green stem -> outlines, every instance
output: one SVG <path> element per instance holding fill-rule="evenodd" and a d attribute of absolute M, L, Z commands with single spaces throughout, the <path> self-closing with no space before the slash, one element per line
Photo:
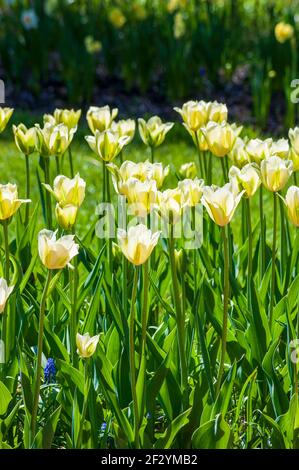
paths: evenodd
<path fill-rule="evenodd" d="M 113 265 L 112 246 L 112 239 L 110 236 L 110 216 L 109 218 L 109 229 L 108 248 L 108 262 L 111 275 L 112 273 L 113 269 Z M 110 186 L 110 183 L 109 172 L 105 163 L 105 171 L 106 175 L 105 177 L 106 185 L 107 197 L 107 201 L 110 205 L 111 201 Z"/>
<path fill-rule="evenodd" d="M 46 213 L 47 223 L 48 229 L 52 230 L 52 211 L 51 200 L 51 196 L 48 190 L 45 190 L 46 206 Z M 44 164 L 45 182 L 46 184 L 50 184 L 50 167 L 49 169 L 50 162 L 49 158 L 44 158 Z"/>
<path fill-rule="evenodd" d="M 128 279 L 128 262 L 125 256 L 124 255 L 122 262 L 122 301 L 125 318 L 127 315 L 127 311 L 128 293 L 128 283 L 127 285 Z"/>
<path fill-rule="evenodd" d="M 80 422 L 80 426 L 77 441 L 75 446 L 76 450 L 81 448 L 82 437 L 84 424 L 86 417 L 88 402 L 89 393 L 91 382 L 89 367 L 89 363 L 90 359 L 85 359 L 84 364 L 84 398 L 82 412 Z"/>
<path fill-rule="evenodd" d="M 25 155 L 26 174 L 26 199 L 30 199 L 30 174 L 29 159 L 28 155 Z M 25 227 L 27 227 L 28 226 L 30 210 L 30 206 L 27 202 L 25 210 Z"/>
<path fill-rule="evenodd" d="M 44 335 L 44 327 L 45 313 L 46 303 L 48 291 L 50 285 L 51 277 L 51 270 L 48 270 L 40 305 L 39 324 L 38 342 L 37 357 L 36 369 L 35 376 L 35 386 L 34 390 L 32 410 L 30 432 L 31 430 L 31 437 L 30 441 L 31 445 L 33 444 L 36 434 L 38 407 L 41 381 L 42 363 L 43 335 Z"/>
<path fill-rule="evenodd" d="M 136 382 L 135 359 L 135 307 L 137 291 L 138 281 L 138 268 L 135 266 L 134 273 L 133 286 L 131 304 L 130 317 L 129 334 L 130 356 L 130 367 L 131 389 L 133 403 L 134 415 L 134 439 L 135 447 L 139 449 L 139 424 L 138 407 L 136 387 Z"/>
<path fill-rule="evenodd" d="M 60 167 L 60 157 L 56 156 L 55 155 L 56 167 L 56 171 L 57 175 L 60 175 L 61 174 Z"/>
<path fill-rule="evenodd" d="M 185 316 L 181 305 L 178 281 L 175 262 L 173 228 L 173 224 L 170 224 L 169 251 L 170 262 L 172 281 L 173 294 L 176 313 L 177 323 L 178 342 L 181 370 L 181 387 L 184 400 L 185 401 L 187 389 L 188 389 L 188 383 L 187 366 L 185 348 Z"/>
<path fill-rule="evenodd" d="M 5 269 L 4 273 L 8 286 L 9 284 L 9 270 L 10 266 L 9 251 L 8 227 L 8 221 L 4 220 L 2 223 L 3 227 L 4 248 L 5 254 Z M 2 329 L 1 336 L 2 342 L 4 349 L 3 353 L 4 355 L 4 363 L 7 363 L 9 360 L 9 352 L 7 336 L 7 330 L 8 308 L 8 304 L 3 312 Z"/>
<path fill-rule="evenodd" d="M 270 297 L 269 312 L 269 319 L 270 331 L 272 330 L 273 318 L 274 299 L 275 287 L 275 272 L 276 250 L 276 242 L 277 220 L 277 196 L 275 192 L 273 194 L 273 230 L 272 253 L 272 264 L 271 287 Z"/>
<path fill-rule="evenodd" d="M 102 160 L 102 169 L 103 177 L 102 194 L 102 202 L 107 202 L 106 199 L 106 169 L 105 162 L 106 161 Z"/>
<path fill-rule="evenodd" d="M 295 170 L 293 174 L 294 180 L 294 182 L 295 186 L 298 186 L 297 176 L 297 172 Z"/>
<path fill-rule="evenodd" d="M 151 159 L 151 163 L 154 163 L 154 148 L 152 145 L 150 148 Z"/>
<path fill-rule="evenodd" d="M 74 269 L 71 271 L 72 275 L 70 278 L 71 286 L 71 294 L 72 298 L 71 311 L 71 330 L 70 339 L 71 351 L 72 361 L 75 367 L 77 362 L 76 345 L 76 335 L 78 326 L 77 311 L 77 302 L 78 280 L 78 270 L 77 257 L 75 257 L 73 263 Z"/>
<path fill-rule="evenodd" d="M 70 145 L 68 149 L 69 162 L 71 178 L 74 178 L 74 174 L 73 161 L 71 149 Z"/>
<path fill-rule="evenodd" d="M 222 170 L 223 176 L 223 183 L 225 184 L 227 181 L 227 176 L 225 164 L 224 157 L 220 157 Z"/>
<path fill-rule="evenodd" d="M 260 244 L 259 264 L 260 268 L 260 282 L 262 281 L 265 271 L 265 229 L 264 222 L 263 201 L 263 188 L 261 185 L 259 193 L 259 200 L 260 220 L 261 227 Z"/>
<path fill-rule="evenodd" d="M 121 165 L 123 162 L 123 152 L 122 150 L 119 154 L 120 162 Z"/>
<path fill-rule="evenodd" d="M 146 338 L 148 318 L 148 305 L 149 283 L 149 261 L 147 260 L 143 265 L 143 300 L 141 318 L 142 331 L 141 352 L 141 356 L 140 354 L 141 359 L 140 364 L 143 364 L 144 374 L 143 387 L 143 392 L 141 398 L 140 396 L 141 402 L 141 410 L 139 419 L 140 419 L 139 427 L 142 422 L 146 400 L 146 387 L 145 389 L 146 381 Z"/>
<path fill-rule="evenodd" d="M 3 234 L 4 240 L 5 260 L 5 278 L 7 282 L 8 284 L 9 282 L 9 271 L 10 265 L 9 252 L 9 248 L 8 229 L 8 221 L 7 219 L 3 221 Z"/>
<path fill-rule="evenodd" d="M 223 311 L 223 323 L 222 328 L 221 351 L 221 356 L 216 387 L 216 397 L 220 390 L 222 378 L 224 370 L 225 357 L 226 353 L 227 336 L 228 314 L 228 306 L 229 282 L 229 263 L 228 242 L 225 225 L 222 229 L 223 244 L 224 254 L 224 288 Z"/>
<path fill-rule="evenodd" d="M 252 265 L 253 249 L 252 230 L 251 213 L 250 200 L 249 198 L 244 201 L 246 201 L 247 213 L 247 218 L 248 240 L 248 261 L 247 282 L 247 294 L 248 308 L 251 312 L 251 287 L 250 289 L 252 278 Z"/>
<path fill-rule="evenodd" d="M 200 170 L 200 177 L 205 179 L 206 177 L 204 170 L 204 168 L 202 160 L 202 156 L 199 143 L 198 134 L 199 133 L 195 132 L 195 136 L 197 149 L 198 158 Z"/>

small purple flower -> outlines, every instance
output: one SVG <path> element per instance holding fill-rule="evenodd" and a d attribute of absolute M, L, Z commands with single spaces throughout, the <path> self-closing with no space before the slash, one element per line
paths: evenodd
<path fill-rule="evenodd" d="M 107 427 L 107 423 L 105 422 L 103 422 L 101 426 L 101 432 L 105 432 Z"/>
<path fill-rule="evenodd" d="M 49 358 L 44 369 L 44 378 L 46 383 L 48 383 L 55 382 L 56 374 L 56 368 L 54 359 L 50 358 Z"/>
<path fill-rule="evenodd" d="M 203 77 L 204 76 L 206 75 L 206 71 L 204 67 L 200 67 L 199 71 L 199 75 Z"/>

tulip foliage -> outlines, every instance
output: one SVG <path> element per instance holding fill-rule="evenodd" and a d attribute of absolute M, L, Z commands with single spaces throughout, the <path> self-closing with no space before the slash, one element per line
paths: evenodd
<path fill-rule="evenodd" d="M 25 188 L 3 180 L 0 185 L 1 260 L 0 273 L 0 448 L 299 448 L 298 358 L 299 246 L 298 128 L 289 130 L 289 139 L 249 139 L 242 128 L 228 121 L 228 107 L 218 102 L 190 101 L 176 109 L 190 138 L 190 159 L 179 168 L 159 162 L 161 149 L 175 125 L 155 116 L 147 120 L 117 120 L 119 110 L 92 106 L 86 116 L 90 133 L 82 143 L 96 165 L 96 193 L 90 193 L 90 181 L 80 176 L 80 160 L 73 160 L 72 147 L 81 115 L 81 111 L 57 109 L 53 115 L 45 115 L 43 124 L 28 128 L 22 123 L 12 126 L 17 158 L 24 158 Z M 138 130 L 144 156 L 142 160 L 126 159 L 126 153 Z M 78 225 L 86 199 L 94 198 L 95 214 L 88 214 L 87 224 L 79 232 Z M 13 110 L 3 109 L 0 115 L 0 129 L 6 129 Z M 39 187 L 39 202 L 32 190 L 33 183 Z M 36 169 L 31 155 L 36 152 L 39 159 Z"/>

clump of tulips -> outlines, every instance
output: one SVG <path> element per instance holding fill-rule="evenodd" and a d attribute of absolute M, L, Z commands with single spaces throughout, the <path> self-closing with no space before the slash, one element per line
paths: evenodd
<path fill-rule="evenodd" d="M 36 448 L 55 444 L 55 435 L 68 448 L 107 446 L 107 425 L 115 446 L 136 448 L 153 447 L 250 447 L 266 427 L 265 447 L 278 431 L 280 417 L 298 404 L 298 364 L 291 360 L 291 345 L 298 335 L 298 308 L 299 214 L 299 188 L 296 183 L 299 166 L 299 128 L 289 130 L 289 139 L 247 139 L 241 127 L 229 122 L 227 106 L 219 102 L 189 101 L 177 110 L 194 144 L 197 160 L 185 162 L 174 172 L 172 166 L 158 161 L 159 153 L 174 125 L 155 116 L 138 120 L 138 131 L 145 148 L 143 161 L 126 160 L 126 148 L 134 140 L 136 125 L 133 119 L 115 121 L 119 110 L 108 107 L 89 107 L 86 117 L 91 134 L 85 140 L 103 168 L 98 178 L 96 199 L 103 204 L 108 213 L 109 237 L 101 236 L 101 214 L 83 236 L 77 233 L 76 223 L 89 188 L 88 182 L 81 177 L 71 150 L 82 111 L 56 109 L 53 115 L 45 115 L 43 124 L 28 128 L 22 123 L 12 126 L 16 147 L 24 155 L 26 176 L 25 198 L 21 200 L 16 184 L 0 184 L 0 221 L 3 228 L 2 270 L 0 280 L 1 337 L 3 346 L 0 385 L 4 398 L 0 405 L 0 418 L 4 417 L 1 438 L 9 446 Z M 39 153 L 38 177 L 43 218 L 38 222 L 38 209 L 31 209 L 31 154 Z M 0 131 L 6 129 L 13 110 L 4 107 L 0 113 Z M 58 382 L 49 385 L 45 365 L 47 357 L 56 372 L 49 375 Z M 281 437 L 285 447 L 294 447 L 295 433 Z M 246 425 L 244 429 L 238 425 L 242 412 Z M 168 183 L 174 173 L 177 184 Z M 18 425 L 12 423 L 18 413 Z M 13 240 L 13 226 L 18 234 Z M 25 429 L 22 438 L 18 430 Z"/>

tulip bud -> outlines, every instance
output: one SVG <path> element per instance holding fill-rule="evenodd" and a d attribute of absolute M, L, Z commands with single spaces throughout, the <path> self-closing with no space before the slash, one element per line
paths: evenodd
<path fill-rule="evenodd" d="M 273 142 L 271 138 L 263 140 L 259 139 L 253 139 L 249 140 L 246 144 L 246 151 L 249 157 L 249 160 L 258 164 L 260 164 L 263 159 L 271 157 L 271 149 Z"/>
<path fill-rule="evenodd" d="M 10 286 L 10 288 L 7 284 L 7 282 L 4 278 L 0 278 L 0 314 L 2 314 L 4 312 L 7 301 L 10 295 L 14 288 L 14 286 Z"/>
<path fill-rule="evenodd" d="M 21 152 L 25 155 L 29 155 L 33 153 L 35 151 L 36 143 L 36 128 L 31 128 L 27 129 L 27 128 L 24 124 L 20 124 L 17 126 L 13 125 L 13 129 L 15 140 L 16 145 L 20 152 Z"/>
<path fill-rule="evenodd" d="M 291 144 L 290 158 L 293 162 L 294 167 L 294 171 L 298 171 L 299 169 L 299 127 L 295 127 L 294 129 L 290 129 L 289 132 L 289 137 Z"/>
<path fill-rule="evenodd" d="M 75 224 L 77 216 L 78 208 L 77 206 L 69 204 L 62 206 L 58 203 L 56 205 L 55 212 L 56 218 L 59 225 L 65 230 L 70 230 Z"/>
<path fill-rule="evenodd" d="M 136 124 L 134 120 L 132 119 L 128 119 L 126 120 L 121 120 L 117 122 L 113 121 L 111 125 L 111 130 L 116 133 L 117 133 L 119 137 L 123 137 L 124 136 L 129 137 L 128 143 L 130 143 L 133 139 L 135 134 Z"/>
<path fill-rule="evenodd" d="M 209 149 L 215 156 L 219 157 L 223 157 L 231 151 L 235 144 L 236 140 L 238 136 L 242 130 L 242 127 L 238 127 L 234 124 L 230 125 L 228 123 L 224 122 L 220 124 L 213 122 L 209 122 L 206 127 L 200 128 L 206 140 Z"/>
<path fill-rule="evenodd" d="M 106 162 L 111 162 L 121 151 L 124 146 L 129 143 L 130 139 L 128 136 L 119 137 L 117 133 L 108 130 L 103 132 L 95 131 L 95 136 L 86 136 L 85 138 L 90 147 L 100 158 Z"/>
<path fill-rule="evenodd" d="M 189 101 L 184 104 L 182 108 L 175 107 L 174 110 L 179 113 L 182 117 L 184 124 L 188 131 L 195 133 L 199 131 L 201 127 L 205 126 L 209 121 L 219 122 L 220 123 L 227 120 L 227 107 L 223 104 L 216 101 L 212 102 L 198 101 Z"/>
<path fill-rule="evenodd" d="M 204 180 L 196 178 L 195 180 L 187 179 L 183 180 L 178 183 L 178 187 L 182 194 L 182 198 L 183 204 L 185 204 L 190 207 L 193 207 L 199 203 L 202 195 L 202 189 L 204 185 Z"/>
<path fill-rule="evenodd" d="M 119 185 L 119 192 L 126 196 L 128 202 L 131 206 L 129 207 L 130 213 L 142 217 L 150 213 L 153 208 L 157 198 L 157 188 L 156 181 L 152 180 L 147 180 L 143 182 L 135 178 L 129 178 L 127 181 Z"/>
<path fill-rule="evenodd" d="M 5 107 L 4 108 L 0 107 L 0 133 L 4 131 L 7 125 L 9 120 L 13 113 L 14 109 Z"/>
<path fill-rule="evenodd" d="M 178 249 L 180 250 L 175 249 L 174 252 L 175 262 L 178 273 L 181 273 L 185 271 L 185 254 L 183 249 Z"/>
<path fill-rule="evenodd" d="M 197 175 L 197 168 L 195 163 L 193 162 L 182 164 L 179 170 L 179 176 L 184 179 L 194 179 Z"/>
<path fill-rule="evenodd" d="M 236 167 L 241 168 L 248 163 L 249 163 L 249 158 L 248 154 L 246 150 L 246 145 L 244 141 L 244 140 L 239 137 L 238 137 L 233 148 L 229 154 L 228 155 L 228 156 L 233 162 Z"/>
<path fill-rule="evenodd" d="M 176 224 L 180 219 L 184 208 L 186 204 L 183 199 L 182 191 L 178 188 L 173 189 L 169 189 L 162 192 L 157 192 L 157 206 L 158 212 L 165 222 L 169 224 Z"/>
<path fill-rule="evenodd" d="M 71 179 L 63 175 L 58 175 L 54 180 L 53 190 L 50 185 L 44 183 L 44 187 L 54 196 L 57 201 L 61 206 L 70 205 L 80 207 L 85 198 L 85 194 L 86 182 L 82 179 L 78 172 L 75 177 Z"/>
<path fill-rule="evenodd" d="M 283 43 L 290 39 L 294 36 L 294 30 L 293 26 L 287 23 L 281 22 L 277 23 L 274 31 L 276 39 L 279 43 Z"/>
<path fill-rule="evenodd" d="M 36 125 L 36 147 L 38 152 L 44 157 L 48 157 L 52 155 L 58 156 L 63 155 L 69 146 L 73 138 L 76 128 L 69 129 L 66 125 L 62 124 L 54 125 L 54 126 L 47 122 L 42 129 L 39 125 Z"/>
<path fill-rule="evenodd" d="M 99 340 L 100 336 L 98 335 L 91 337 L 90 337 L 89 333 L 85 333 L 84 335 L 79 335 L 81 334 L 77 333 L 76 338 L 77 352 L 80 357 L 85 359 L 89 358 L 95 353 Z"/>
<path fill-rule="evenodd" d="M 56 125 L 57 124 L 63 124 L 68 127 L 69 130 L 77 127 L 79 120 L 81 116 L 81 110 L 74 111 L 76 110 L 72 109 L 60 109 L 56 108 L 54 112 L 54 117 Z"/>
<path fill-rule="evenodd" d="M 87 121 L 90 129 L 93 134 L 97 131 L 103 132 L 110 128 L 112 122 L 118 114 L 118 109 L 116 108 L 110 110 L 110 106 L 96 107 L 91 106 L 89 109 L 86 116 Z"/>
<path fill-rule="evenodd" d="M 138 128 L 140 136 L 144 144 L 150 147 L 157 147 L 161 145 L 165 139 L 167 133 L 170 131 L 174 124 L 169 122 L 163 124 L 162 121 L 158 116 L 152 116 L 147 122 L 143 119 L 139 118 L 138 121 Z"/>
<path fill-rule="evenodd" d="M 16 184 L 10 184 L 2 185 L 0 183 L 0 221 L 8 219 L 13 216 L 16 211 L 17 211 L 21 204 L 31 202 L 31 199 L 18 199 L 18 190 Z"/>
<path fill-rule="evenodd" d="M 145 263 L 150 256 L 154 248 L 157 244 L 160 236 L 160 232 L 153 232 L 144 225 L 140 224 L 129 228 L 127 232 L 122 229 L 118 229 L 117 234 L 118 243 L 121 250 L 125 257 L 133 264 L 137 266 Z"/>
<path fill-rule="evenodd" d="M 253 163 L 248 163 L 250 164 L 245 165 L 242 169 L 232 166 L 229 171 L 229 179 L 232 185 L 237 187 L 245 191 L 243 195 L 249 198 L 253 196 L 261 184 L 260 173 L 259 169 L 257 165 Z"/>
<path fill-rule="evenodd" d="M 261 175 L 262 181 L 264 185 L 269 191 L 274 192 L 280 191 L 285 186 L 293 171 L 293 162 L 290 160 L 284 160 L 276 156 L 271 156 L 270 158 L 266 159 L 261 162 Z"/>
<path fill-rule="evenodd" d="M 281 158 L 288 158 L 289 154 L 289 144 L 287 139 L 283 139 L 283 138 L 276 141 L 273 141 L 271 146 L 270 149 L 270 155 L 273 156 L 277 156 Z"/>
<path fill-rule="evenodd" d="M 297 227 L 299 227 L 299 188 L 295 186 L 290 186 L 288 189 L 285 199 L 285 204 L 287 208 L 288 215 L 293 224 Z"/>
<path fill-rule="evenodd" d="M 231 220 L 243 194 L 243 192 L 236 194 L 231 184 L 229 183 L 222 187 L 212 186 L 211 187 L 205 186 L 203 189 L 203 194 L 201 200 L 202 204 L 203 204 L 212 220 L 219 226 L 224 226 L 228 224 Z"/>
<path fill-rule="evenodd" d="M 43 264 L 49 269 L 62 269 L 67 265 L 71 268 L 70 262 L 72 258 L 78 254 L 79 250 L 79 246 L 74 241 L 74 235 L 70 235 L 64 236 L 57 240 L 56 237 L 57 231 L 53 232 L 48 230 L 41 230 L 38 235 L 38 249 L 40 258 Z"/>

